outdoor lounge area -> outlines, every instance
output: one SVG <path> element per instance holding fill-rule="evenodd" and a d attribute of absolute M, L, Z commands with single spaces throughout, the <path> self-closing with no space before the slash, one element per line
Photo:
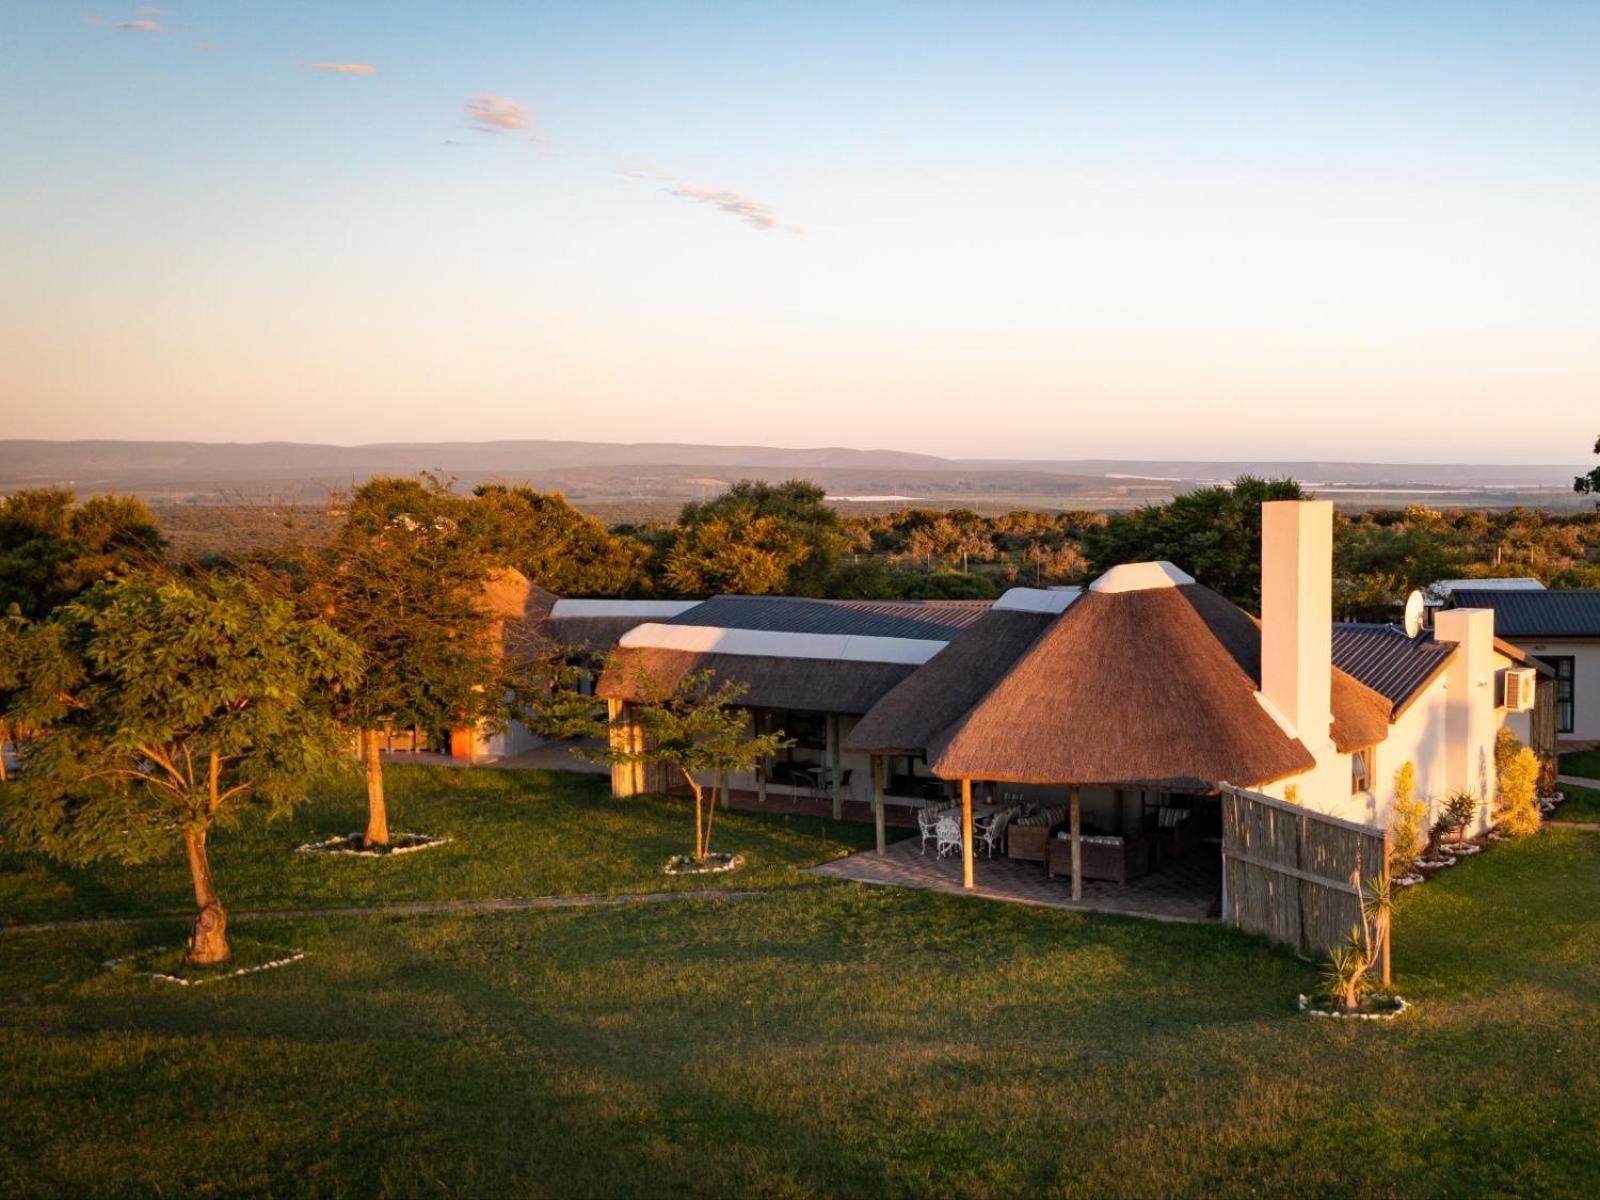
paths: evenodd
<path fill-rule="evenodd" d="M 1058 835 L 1049 840 L 1047 849 L 1057 854 L 1057 870 L 1029 857 L 1015 858 L 1001 852 L 986 856 L 978 841 L 973 886 L 964 888 L 962 855 L 957 851 L 939 855 L 936 844 L 914 836 L 890 844 L 886 850 L 861 852 L 811 869 L 815 875 L 855 882 L 972 895 L 984 898 L 1049 907 L 1099 911 L 1174 921 L 1203 921 L 1215 918 L 1221 879 L 1221 857 L 1216 847 L 1205 845 L 1180 858 L 1168 858 L 1128 879 L 1117 879 L 1124 851 L 1083 839 L 1081 899 L 1073 900 L 1069 865 L 1058 861 L 1069 840 Z M 1149 843 L 1142 843 L 1141 856 L 1150 853 Z"/>

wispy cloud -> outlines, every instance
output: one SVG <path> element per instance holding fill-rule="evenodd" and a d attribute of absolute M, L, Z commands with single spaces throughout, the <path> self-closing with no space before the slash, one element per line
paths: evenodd
<path fill-rule="evenodd" d="M 532 122 L 532 116 L 525 107 L 513 99 L 502 96 L 479 96 L 465 102 L 465 109 L 468 119 L 478 128 L 491 132 L 511 131 L 528 129 Z"/>
<path fill-rule="evenodd" d="M 138 10 L 137 15 L 140 17 L 147 17 L 167 15 L 169 11 L 163 8 L 157 7 L 143 7 Z"/>
<path fill-rule="evenodd" d="M 311 69 L 319 72 L 350 75 L 366 75 L 376 73 L 377 68 L 371 65 L 359 63 L 316 63 L 311 65 Z"/>
<path fill-rule="evenodd" d="M 161 32 L 162 28 L 156 21 L 149 19 L 134 20 L 116 23 L 114 27 L 119 30 L 145 32 Z"/>
<path fill-rule="evenodd" d="M 665 190 L 671 195 L 688 199 L 713 207 L 760 230 L 773 230 L 779 228 L 779 222 L 771 207 L 767 203 L 728 190 L 678 182 Z"/>

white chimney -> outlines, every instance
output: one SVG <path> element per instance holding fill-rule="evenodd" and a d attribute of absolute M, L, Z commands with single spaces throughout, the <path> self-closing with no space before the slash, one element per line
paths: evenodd
<path fill-rule="evenodd" d="M 1271 501 L 1263 504 L 1262 577 L 1261 692 L 1266 702 L 1314 753 L 1331 742 L 1332 516 L 1331 501 Z"/>

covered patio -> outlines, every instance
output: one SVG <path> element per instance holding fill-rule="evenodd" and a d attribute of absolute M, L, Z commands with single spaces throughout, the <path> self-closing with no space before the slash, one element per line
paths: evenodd
<path fill-rule="evenodd" d="M 923 854 L 915 836 L 892 844 L 884 851 L 863 852 L 809 869 L 810 873 L 831 879 L 969 895 L 993 900 L 1073 910 L 1107 912 L 1167 921 L 1201 922 L 1216 918 L 1212 908 L 1221 886 L 1221 863 L 1217 854 L 1197 854 L 1169 863 L 1126 884 L 1090 879 L 1082 880 L 1080 898 L 1074 899 L 1069 879 L 1048 876 L 1038 863 L 1013 860 L 1003 856 L 977 859 L 973 885 L 964 886 L 962 857 L 955 855 L 939 858 L 931 847 Z"/>

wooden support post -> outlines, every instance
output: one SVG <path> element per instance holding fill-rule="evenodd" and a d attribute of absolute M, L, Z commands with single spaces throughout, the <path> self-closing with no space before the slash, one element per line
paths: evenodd
<path fill-rule="evenodd" d="M 839 718 L 837 714 L 828 714 L 826 721 L 826 731 L 828 772 L 832 803 L 832 814 L 835 821 L 843 818 L 843 800 L 841 784 L 840 757 L 840 739 Z"/>
<path fill-rule="evenodd" d="M 764 756 L 756 762 L 756 783 L 758 804 L 764 805 L 767 799 L 768 759 Z M 753 731 L 758 736 L 766 732 L 770 719 L 764 710 L 752 710 Z"/>
<path fill-rule="evenodd" d="M 1082 894 L 1081 861 L 1081 807 L 1080 788 L 1075 785 L 1070 788 L 1069 812 L 1071 844 L 1072 896 L 1073 901 L 1081 900 Z"/>
<path fill-rule="evenodd" d="M 875 754 L 871 758 L 871 771 L 874 819 L 877 852 L 881 854 L 886 850 L 885 805 L 884 785 L 885 765 L 883 757 Z"/>
<path fill-rule="evenodd" d="M 972 813 L 972 788 L 970 779 L 963 777 L 961 781 L 961 827 L 963 870 L 963 887 L 968 890 L 975 888 L 974 871 Z"/>

